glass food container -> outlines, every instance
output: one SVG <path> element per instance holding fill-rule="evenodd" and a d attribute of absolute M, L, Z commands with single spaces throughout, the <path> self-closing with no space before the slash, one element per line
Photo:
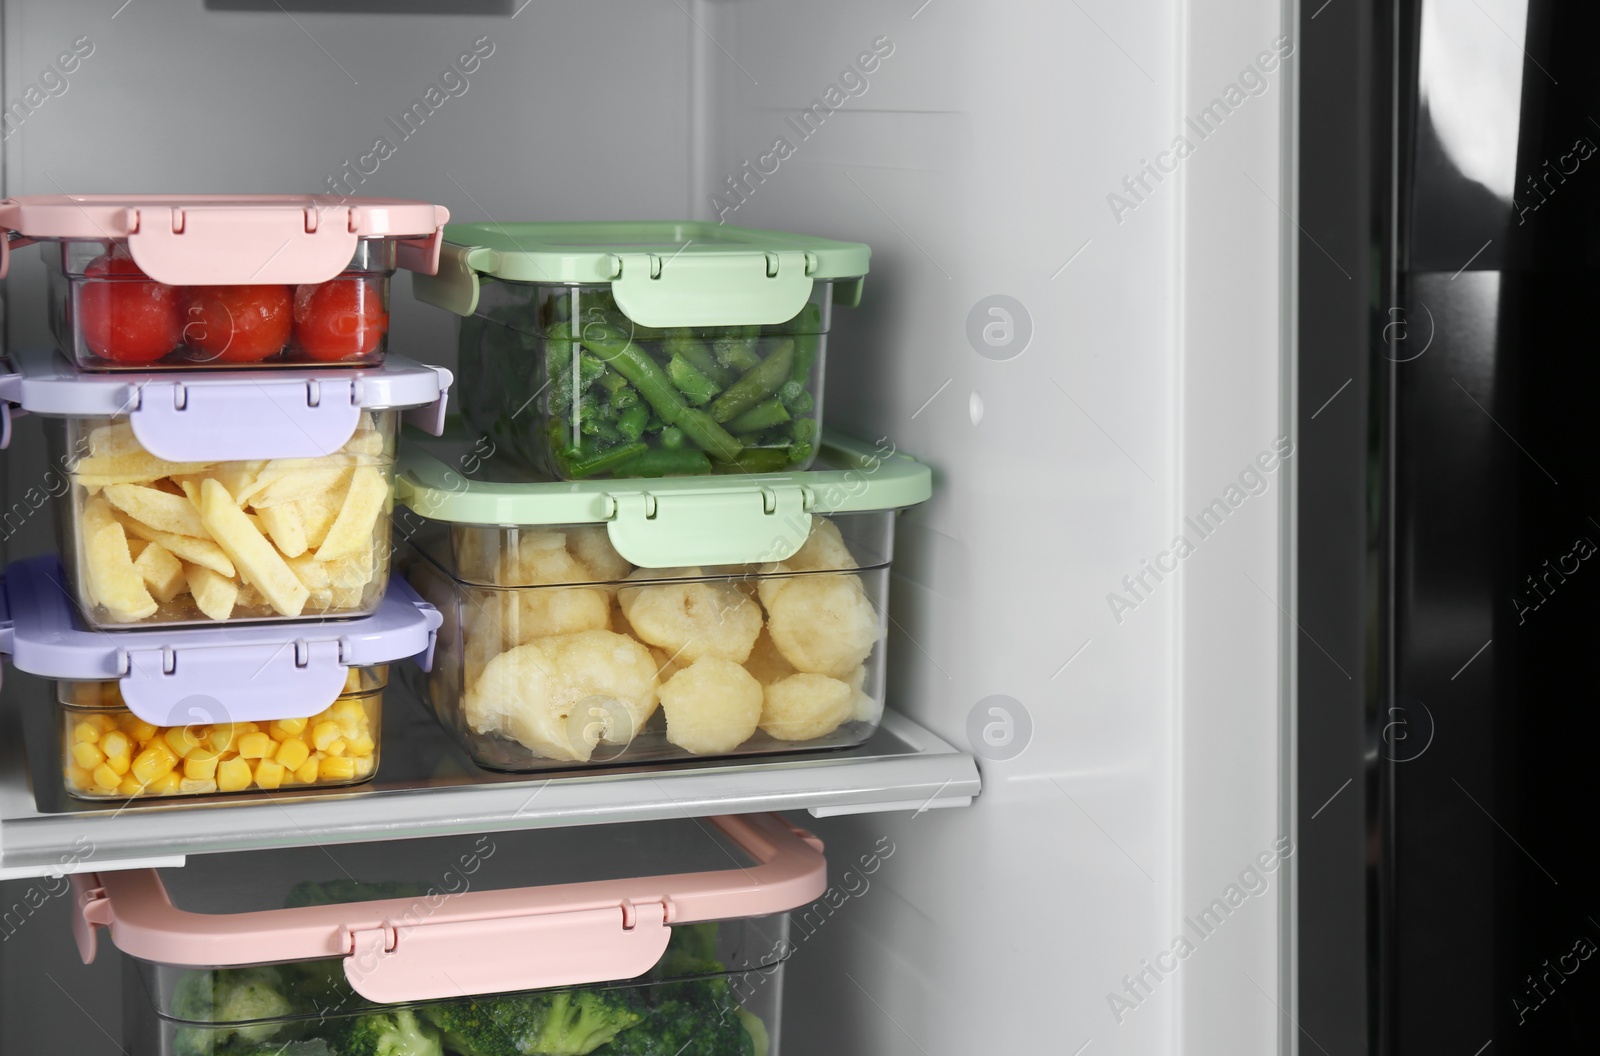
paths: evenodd
<path fill-rule="evenodd" d="M 336 870 L 318 847 L 196 857 L 185 868 L 74 875 L 74 930 L 85 961 L 97 957 L 97 926 L 105 926 L 126 957 L 125 1038 L 133 1056 L 335 1056 L 384 1052 L 412 1056 L 512 1056 L 526 1053 L 669 1054 L 688 1051 L 725 1056 L 775 1056 L 779 1038 L 783 964 L 792 950 L 785 911 L 812 904 L 825 892 L 826 864 L 819 841 L 774 815 L 749 816 L 409 840 L 347 848 Z"/>
<path fill-rule="evenodd" d="M 398 479 L 398 561 L 412 585 L 441 612 L 443 623 L 431 672 L 406 674 L 479 765 L 506 772 L 846 747 L 866 741 L 879 724 L 883 706 L 889 578 L 895 511 L 925 500 L 932 490 L 929 470 L 909 459 L 830 436 L 822 457 L 831 468 L 791 474 L 656 482 L 646 491 L 620 483 L 576 485 L 470 480 L 422 450 L 406 452 Z"/>
<path fill-rule="evenodd" d="M 67 575 L 85 619 L 96 627 L 347 617 L 374 612 L 387 584 L 394 451 L 402 406 L 440 415 L 450 373 L 400 360 L 369 371 L 209 375 L 79 375 L 59 356 L 32 349 L 15 357 L 15 372 L 0 377 L 0 395 L 26 411 L 51 416 L 52 461 L 37 492 L 56 497 Z"/>
<path fill-rule="evenodd" d="M 324 196 L 47 195 L 12 198 L 0 203 L 0 224 L 10 249 L 40 241 L 47 274 L 50 319 L 59 346 L 86 370 L 214 369 L 228 367 L 376 365 L 385 357 L 389 324 L 389 280 L 398 267 L 427 272 L 436 268 L 440 231 L 449 213 L 441 206 L 399 200 Z"/>
<path fill-rule="evenodd" d="M 387 667 L 350 668 L 343 692 L 333 704 L 312 715 L 259 722 L 227 721 L 222 716 L 199 715 L 200 721 L 181 726 L 158 726 L 143 720 L 124 704 L 117 682 L 60 681 L 57 695 L 65 787 L 69 794 L 82 799 L 129 799 L 262 791 L 357 784 L 371 779 L 378 768 L 383 691 L 387 683 Z"/>
<path fill-rule="evenodd" d="M 697 222 L 616 222 L 602 223 L 448 224 L 439 272 L 413 283 L 419 298 L 461 314 L 460 361 L 469 421 L 508 451 L 564 480 L 804 470 L 816 455 L 821 430 L 824 364 L 832 306 L 858 304 L 870 251 L 861 244 Z"/>
<path fill-rule="evenodd" d="M 109 634 L 87 627 L 76 610 L 57 557 L 48 555 L 11 563 L 0 580 L 0 646 L 17 670 L 57 681 L 57 755 L 66 792 L 81 799 L 135 799 L 192 795 L 297 792 L 370 780 L 380 764 L 382 701 L 390 664 L 410 657 L 428 669 L 441 616 L 403 580 L 393 583 L 375 614 L 347 620 L 295 624 L 258 623 L 178 628 L 151 626 Z M 36 782 L 55 777 L 48 768 L 35 771 Z"/>

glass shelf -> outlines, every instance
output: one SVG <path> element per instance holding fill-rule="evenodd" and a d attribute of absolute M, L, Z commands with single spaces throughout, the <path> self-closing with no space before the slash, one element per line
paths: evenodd
<path fill-rule="evenodd" d="M 8 671 L 0 720 L 0 879 L 69 871 L 179 864 L 189 854 L 334 844 L 525 828 L 556 827 L 766 811 L 807 810 L 818 816 L 965 806 L 979 793 L 980 779 L 974 759 L 890 709 L 875 737 L 855 748 L 752 759 L 702 761 L 649 769 L 621 767 L 539 775 L 504 775 L 476 769 L 421 704 L 393 682 L 384 702 L 382 759 L 377 780 L 354 788 L 112 803 L 77 801 L 63 791 L 49 682 Z"/>

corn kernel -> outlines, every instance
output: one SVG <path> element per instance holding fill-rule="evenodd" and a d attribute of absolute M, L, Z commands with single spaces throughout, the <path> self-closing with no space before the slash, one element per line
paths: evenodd
<path fill-rule="evenodd" d="M 356 773 L 357 777 L 369 777 L 375 770 L 376 762 L 375 757 L 369 756 L 356 757 L 354 760 Z"/>
<path fill-rule="evenodd" d="M 244 730 L 239 728 L 239 724 L 225 723 L 219 723 L 214 725 L 207 739 L 208 747 L 217 752 L 226 752 L 234 750 L 237 739 L 249 731 Z"/>
<path fill-rule="evenodd" d="M 106 764 L 114 772 L 126 776 L 131 768 L 131 757 L 127 754 L 120 754 L 107 757 Z"/>
<path fill-rule="evenodd" d="M 328 710 L 329 718 L 342 724 L 346 722 L 357 723 L 364 721 L 365 717 L 365 709 L 361 701 L 353 699 L 342 699 L 337 701 Z"/>
<path fill-rule="evenodd" d="M 295 777 L 298 782 L 305 784 L 315 783 L 318 779 L 320 771 L 320 763 L 317 758 L 313 757 L 307 759 L 300 767 L 295 770 Z"/>
<path fill-rule="evenodd" d="M 125 776 L 115 790 L 120 795 L 126 797 L 136 797 L 145 794 L 147 788 L 131 776 Z"/>
<path fill-rule="evenodd" d="M 217 780 L 218 789 L 223 792 L 240 791 L 248 787 L 252 780 L 249 764 L 241 758 L 233 758 L 221 762 L 217 769 Z"/>
<path fill-rule="evenodd" d="M 123 730 L 143 747 L 160 733 L 160 728 L 146 721 L 135 716 L 133 722 L 128 723 Z"/>
<path fill-rule="evenodd" d="M 105 713 L 96 716 L 95 720 L 99 727 L 102 733 L 107 732 L 113 729 L 117 728 L 117 717 L 113 714 Z"/>
<path fill-rule="evenodd" d="M 185 726 L 168 728 L 163 735 L 163 739 L 175 754 L 181 758 L 201 747 L 205 742 L 207 732 L 204 727 Z"/>
<path fill-rule="evenodd" d="M 240 756 L 247 759 L 264 759 L 272 757 L 277 747 L 277 743 L 265 732 L 254 732 L 243 736 L 239 740 L 238 747 Z"/>
<path fill-rule="evenodd" d="M 339 780 L 348 780 L 356 776 L 355 760 L 347 757 L 340 757 L 326 756 L 319 762 L 319 776 L 324 780 L 330 781 Z"/>
<path fill-rule="evenodd" d="M 108 758 L 119 756 L 131 756 L 133 747 L 129 736 L 119 730 L 106 733 L 100 743 L 100 748 Z"/>
<path fill-rule="evenodd" d="M 75 743 L 94 743 L 99 741 L 101 734 L 98 724 L 85 721 L 77 724 L 73 731 L 72 738 Z"/>
<path fill-rule="evenodd" d="M 242 735 L 251 733 L 260 732 L 261 728 L 258 724 L 254 722 L 247 721 L 235 724 L 238 733 Z"/>
<path fill-rule="evenodd" d="M 372 755 L 376 748 L 376 744 L 369 732 L 362 731 L 358 737 L 350 742 L 349 754 L 359 757 L 364 757 Z"/>
<path fill-rule="evenodd" d="M 256 783 L 263 789 L 271 790 L 279 788 L 285 775 L 285 770 L 282 764 L 270 759 L 263 759 L 258 764 L 254 775 Z"/>
<path fill-rule="evenodd" d="M 303 718 L 278 719 L 271 724 L 268 731 L 275 740 L 283 741 L 300 735 L 305 729 L 307 725 L 307 720 Z"/>
<path fill-rule="evenodd" d="M 179 792 L 186 794 L 206 794 L 218 791 L 218 785 L 216 781 L 211 779 L 202 779 L 184 778 L 179 785 Z"/>
<path fill-rule="evenodd" d="M 341 757 L 348 754 L 348 743 L 342 736 L 334 741 L 329 745 L 325 754 L 334 757 Z"/>
<path fill-rule="evenodd" d="M 275 757 L 276 761 L 280 763 L 289 770 L 296 770 L 309 759 L 311 752 L 302 740 L 296 739 L 287 741 L 279 745 Z"/>
<path fill-rule="evenodd" d="M 211 780 L 215 778 L 219 760 L 213 755 L 204 755 L 196 754 L 184 760 L 184 778 L 192 780 Z"/>
<path fill-rule="evenodd" d="M 91 770 L 105 762 L 107 756 L 96 744 L 88 742 L 78 742 L 71 747 L 70 753 L 73 759 L 78 765 Z"/>
<path fill-rule="evenodd" d="M 67 769 L 66 778 L 69 784 L 73 787 L 83 790 L 89 789 L 94 783 L 92 771 L 70 764 Z"/>
<path fill-rule="evenodd" d="M 336 723 L 331 721 L 325 721 L 316 725 L 312 731 L 312 746 L 319 751 L 327 751 L 330 745 L 336 740 L 340 738 L 342 732 Z"/>
<path fill-rule="evenodd" d="M 148 794 L 155 795 L 173 795 L 180 791 L 183 780 L 182 776 L 174 769 L 151 782 L 148 787 Z"/>
<path fill-rule="evenodd" d="M 131 771 L 133 778 L 145 785 L 174 770 L 176 759 L 165 743 L 157 740 L 144 749 L 132 762 Z"/>
<path fill-rule="evenodd" d="M 92 771 L 92 779 L 94 784 L 104 791 L 115 791 L 125 778 L 116 773 L 103 763 Z"/>

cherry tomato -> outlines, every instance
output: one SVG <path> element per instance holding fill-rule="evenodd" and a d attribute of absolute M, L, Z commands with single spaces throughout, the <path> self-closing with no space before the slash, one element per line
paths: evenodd
<path fill-rule="evenodd" d="M 319 284 L 297 286 L 294 298 L 294 335 L 300 349 L 312 358 L 321 361 L 335 361 L 370 355 L 378 348 L 387 330 L 388 318 L 377 285 L 360 278 L 342 277 Z"/>
<path fill-rule="evenodd" d="M 187 346 L 203 354 L 208 362 L 239 363 L 257 362 L 282 350 L 289 340 L 293 324 L 293 293 L 291 287 L 279 285 L 189 287 L 184 290 L 183 340 Z"/>
<path fill-rule="evenodd" d="M 89 350 L 96 355 L 119 364 L 148 364 L 159 360 L 180 345 L 182 322 L 179 288 L 150 280 L 132 259 L 116 250 L 96 258 L 86 268 L 76 302 L 79 329 Z"/>

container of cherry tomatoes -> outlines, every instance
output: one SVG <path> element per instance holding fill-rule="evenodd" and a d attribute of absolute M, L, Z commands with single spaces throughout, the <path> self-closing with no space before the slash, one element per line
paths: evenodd
<path fill-rule="evenodd" d="M 12 250 L 37 242 L 47 271 L 50 318 L 59 346 L 83 369 L 96 371 L 291 366 L 370 366 L 381 363 L 387 349 L 390 277 L 399 267 L 430 275 L 437 271 L 441 228 L 449 216 L 445 207 L 403 200 L 325 196 L 44 195 L 11 198 L 0 203 L 0 278 L 5 274 Z"/>

